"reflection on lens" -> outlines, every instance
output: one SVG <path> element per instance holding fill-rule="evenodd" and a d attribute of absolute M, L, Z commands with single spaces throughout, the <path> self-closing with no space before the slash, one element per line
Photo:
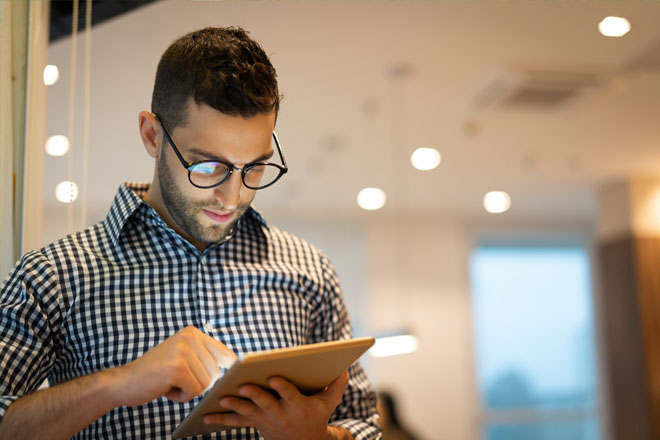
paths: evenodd
<path fill-rule="evenodd" d="M 194 173 L 198 173 L 204 175 L 208 175 L 216 173 L 221 169 L 227 170 L 223 165 L 217 162 L 204 162 L 195 165 L 189 170 Z"/>
<path fill-rule="evenodd" d="M 220 162 L 215 162 L 209 161 L 199 163 L 190 168 L 190 176 L 191 182 L 200 187 L 211 187 L 224 180 L 230 171 L 228 166 Z"/>

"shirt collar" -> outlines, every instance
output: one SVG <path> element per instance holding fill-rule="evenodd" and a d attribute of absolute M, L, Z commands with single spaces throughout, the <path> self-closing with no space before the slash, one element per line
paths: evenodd
<path fill-rule="evenodd" d="M 111 206 L 110 210 L 104 222 L 107 231 L 113 244 L 115 245 L 124 227 L 128 221 L 136 212 L 140 211 L 154 223 L 167 227 L 165 223 L 151 206 L 146 203 L 143 198 L 150 186 L 150 183 L 142 182 L 126 182 L 121 184 Z M 241 223 L 245 220 L 249 220 L 256 221 L 266 228 L 269 228 L 262 215 L 255 210 L 254 208 L 250 207 L 238 222 L 238 228 L 241 229 Z"/>

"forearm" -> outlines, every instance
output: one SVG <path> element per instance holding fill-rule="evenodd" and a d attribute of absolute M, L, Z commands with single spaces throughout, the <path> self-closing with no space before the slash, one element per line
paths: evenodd
<path fill-rule="evenodd" d="M 72 380 L 68 382 L 40 391 L 22 397 L 9 406 L 0 424 L 0 439 L 35 439 L 39 438 L 58 439 L 66 439 L 71 437 L 113 408 L 120 405 L 116 402 L 115 381 L 112 371 L 108 370 Z"/>

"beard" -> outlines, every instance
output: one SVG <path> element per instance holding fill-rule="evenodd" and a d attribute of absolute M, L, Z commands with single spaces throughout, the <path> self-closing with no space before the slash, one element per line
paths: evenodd
<path fill-rule="evenodd" d="M 216 200 L 216 204 L 203 201 L 194 200 L 184 194 L 177 185 L 163 155 L 158 162 L 158 178 L 162 197 L 168 212 L 179 228 L 193 239 L 205 243 L 214 243 L 222 241 L 234 233 L 236 224 L 248 208 L 252 200 L 240 203 L 235 210 L 235 218 L 228 222 L 209 225 L 202 224 L 198 217 L 202 209 L 218 211 L 223 211 L 225 207 Z"/>

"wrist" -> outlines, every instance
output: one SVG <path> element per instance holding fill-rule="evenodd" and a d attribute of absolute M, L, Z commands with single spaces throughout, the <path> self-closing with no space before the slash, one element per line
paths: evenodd
<path fill-rule="evenodd" d="M 95 375 L 97 378 L 97 383 L 99 395 L 107 401 L 111 408 L 114 408 L 126 405 L 122 398 L 125 393 L 125 389 L 122 385 L 121 378 L 122 377 L 117 368 L 111 368 L 99 372 Z"/>
<path fill-rule="evenodd" d="M 336 426 L 328 425 L 326 432 L 325 440 L 354 440 L 354 438 L 350 432 L 344 428 Z"/>

